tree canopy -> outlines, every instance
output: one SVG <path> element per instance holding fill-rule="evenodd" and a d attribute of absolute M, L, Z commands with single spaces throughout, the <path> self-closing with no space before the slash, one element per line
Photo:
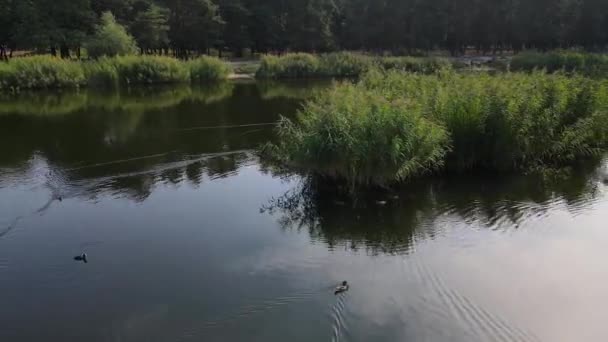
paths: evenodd
<path fill-rule="evenodd" d="M 118 24 L 111 12 L 103 12 L 101 19 L 101 23 L 97 28 L 95 33 L 85 44 L 86 47 L 90 56 L 95 58 L 104 56 L 113 57 L 119 55 L 126 55 L 133 54 L 137 48 L 134 38 L 126 31 L 124 27 Z"/>
<path fill-rule="evenodd" d="M 391 51 L 401 53 L 444 48 L 456 55 L 471 47 L 484 51 L 582 47 L 589 50 L 603 50 L 608 43 L 608 1 L 604 0 L 263 0 L 0 0 L 0 46 L 3 52 L 10 49 L 58 51 L 65 57 L 83 44 L 101 22 L 103 13 L 111 12 L 136 40 L 143 53 L 157 53 L 170 51 L 183 58 L 192 53 L 205 53 L 212 49 L 232 51 L 237 56 L 247 49 L 256 52 L 355 50 Z"/>

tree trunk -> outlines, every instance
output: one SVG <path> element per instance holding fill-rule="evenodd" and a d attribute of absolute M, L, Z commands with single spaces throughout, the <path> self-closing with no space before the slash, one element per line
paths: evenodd
<path fill-rule="evenodd" d="M 55 46 L 51 46 L 50 48 L 50 52 L 52 56 L 56 57 L 57 55 L 57 51 Z"/>
<path fill-rule="evenodd" d="M 70 53 L 69 48 L 65 45 L 61 45 L 60 48 L 60 52 L 61 58 L 65 59 L 70 58 Z"/>

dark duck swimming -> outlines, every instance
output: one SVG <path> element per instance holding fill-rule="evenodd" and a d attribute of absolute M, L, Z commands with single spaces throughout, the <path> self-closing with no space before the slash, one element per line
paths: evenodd
<path fill-rule="evenodd" d="M 343 281 L 341 284 L 336 287 L 334 292 L 336 295 L 339 294 L 343 293 L 349 290 L 349 285 L 347 281 Z"/>
<path fill-rule="evenodd" d="M 81 261 L 85 263 L 88 263 L 87 254 L 85 253 L 82 254 L 74 257 L 75 262 L 76 261 Z"/>

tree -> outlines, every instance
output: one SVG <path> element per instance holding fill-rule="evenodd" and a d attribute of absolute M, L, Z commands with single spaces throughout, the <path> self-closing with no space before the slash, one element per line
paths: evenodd
<path fill-rule="evenodd" d="M 249 34 L 249 28 L 251 13 L 240 0 L 222 0 L 220 3 L 220 14 L 222 19 L 225 23 L 222 34 L 224 44 L 238 57 L 241 57 L 245 48 L 251 45 L 251 40 Z"/>
<path fill-rule="evenodd" d="M 169 36 L 171 43 L 177 57 L 187 58 L 190 51 L 204 52 L 212 46 L 218 44 L 221 34 L 222 25 L 224 23 L 219 14 L 219 9 L 217 5 L 209 0 L 164 0 L 164 4 L 170 11 L 169 26 L 170 24 Z"/>
<path fill-rule="evenodd" d="M 159 53 L 171 47 L 177 57 L 188 58 L 191 54 L 208 53 L 213 46 L 221 52 L 226 47 L 238 56 L 247 48 L 260 52 L 293 50 L 319 52 L 343 49 L 414 53 L 418 50 L 446 49 L 456 56 L 473 47 L 484 52 L 512 49 L 516 51 L 526 48 L 544 49 L 581 47 L 594 51 L 606 49 L 608 42 L 608 0 L 0 0 L 0 57 L 13 48 L 59 51 L 63 57 L 69 57 L 71 51 L 77 51 L 82 42 L 93 33 L 103 13 L 112 11 L 117 23 L 129 28 L 144 53 Z"/>
<path fill-rule="evenodd" d="M 144 1 L 146 5 L 149 5 L 149 1 L 145 0 L 92 0 L 92 8 L 98 17 L 101 17 L 102 14 L 106 12 L 111 12 L 115 17 L 118 22 L 124 25 L 129 24 L 133 17 L 134 7 L 136 7 L 136 3 Z"/>
<path fill-rule="evenodd" d="M 37 18 L 40 26 L 36 28 L 39 35 L 36 43 L 42 43 L 51 47 L 51 52 L 55 55 L 55 49 L 59 48 L 61 56 L 64 58 L 70 57 L 70 47 L 78 49 L 88 34 L 94 30 L 95 16 L 89 0 L 27 0 L 24 2 L 31 2 L 34 6 Z M 30 17 L 23 20 L 31 21 Z"/>
<path fill-rule="evenodd" d="M 89 38 L 86 44 L 87 51 L 91 57 L 96 58 L 103 56 L 109 56 L 126 55 L 136 53 L 137 49 L 137 46 L 134 39 L 126 30 L 123 26 L 117 23 L 113 15 L 109 12 L 102 13 L 101 23 L 97 28 L 95 34 Z"/>
<path fill-rule="evenodd" d="M 292 0 L 289 4 L 289 12 L 287 20 L 287 33 L 289 41 L 289 47 L 295 50 L 312 51 L 322 51 L 329 50 L 334 44 L 332 28 L 333 20 L 332 16 L 334 8 L 334 4 L 332 0 Z"/>
<path fill-rule="evenodd" d="M 169 19 L 170 13 L 168 9 L 154 4 L 151 4 L 145 11 L 138 12 L 132 25 L 131 26 L 131 30 L 143 54 L 148 50 L 159 50 L 168 46 L 170 41 L 169 38 L 169 32 L 170 28 L 169 23 Z"/>

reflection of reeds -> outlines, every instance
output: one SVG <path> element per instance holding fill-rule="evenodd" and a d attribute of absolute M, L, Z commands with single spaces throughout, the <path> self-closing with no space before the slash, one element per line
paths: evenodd
<path fill-rule="evenodd" d="M 35 115 L 42 116 L 49 116 L 64 115 L 78 111 L 87 106 L 87 101 L 88 97 L 86 92 L 80 91 L 68 91 L 61 93 L 47 93 L 43 92 L 29 93 L 23 93 L 12 95 L 0 95 L 0 115 L 5 114 Z"/>
<path fill-rule="evenodd" d="M 103 91 L 85 91 L 58 93 L 21 93 L 17 95 L 1 96 L 0 114 L 41 115 L 63 115 L 90 109 L 118 110 L 133 113 L 140 113 L 144 111 L 161 109 L 175 106 L 184 101 L 195 101 L 204 104 L 209 104 L 223 100 L 231 96 L 234 85 L 228 82 L 223 82 L 205 86 L 178 86 L 155 88 L 129 88 L 125 90 Z"/>
<path fill-rule="evenodd" d="M 331 83 L 320 81 L 315 81 L 311 82 L 307 81 L 302 82 L 302 81 L 295 82 L 283 81 L 279 82 L 275 81 L 258 81 L 256 85 L 260 93 L 261 98 L 265 100 L 269 100 L 277 98 L 283 98 L 304 100 L 312 97 L 317 92 L 322 89 L 324 89 Z"/>
<path fill-rule="evenodd" d="M 555 208 L 561 211 L 565 207 L 575 214 L 593 205 L 600 194 L 596 171 L 598 163 L 594 162 L 572 170 L 559 178 L 548 179 L 537 176 L 520 176 L 497 179 L 493 178 L 463 177 L 439 180 L 430 179 L 404 186 L 389 193 L 366 190 L 359 191 L 355 197 L 336 189 L 335 184 L 319 177 L 305 176 L 295 188 L 272 200 L 262 207 L 262 211 L 276 216 L 283 229 L 306 230 L 313 239 L 324 242 L 331 247 L 344 246 L 357 250 L 362 249 L 372 253 L 406 253 L 411 247 L 413 239 L 436 236 L 446 226 L 436 223 L 444 219 L 457 219 L 464 222 L 475 222 L 488 229 L 499 230 L 517 229 L 522 223 L 547 215 Z"/>

